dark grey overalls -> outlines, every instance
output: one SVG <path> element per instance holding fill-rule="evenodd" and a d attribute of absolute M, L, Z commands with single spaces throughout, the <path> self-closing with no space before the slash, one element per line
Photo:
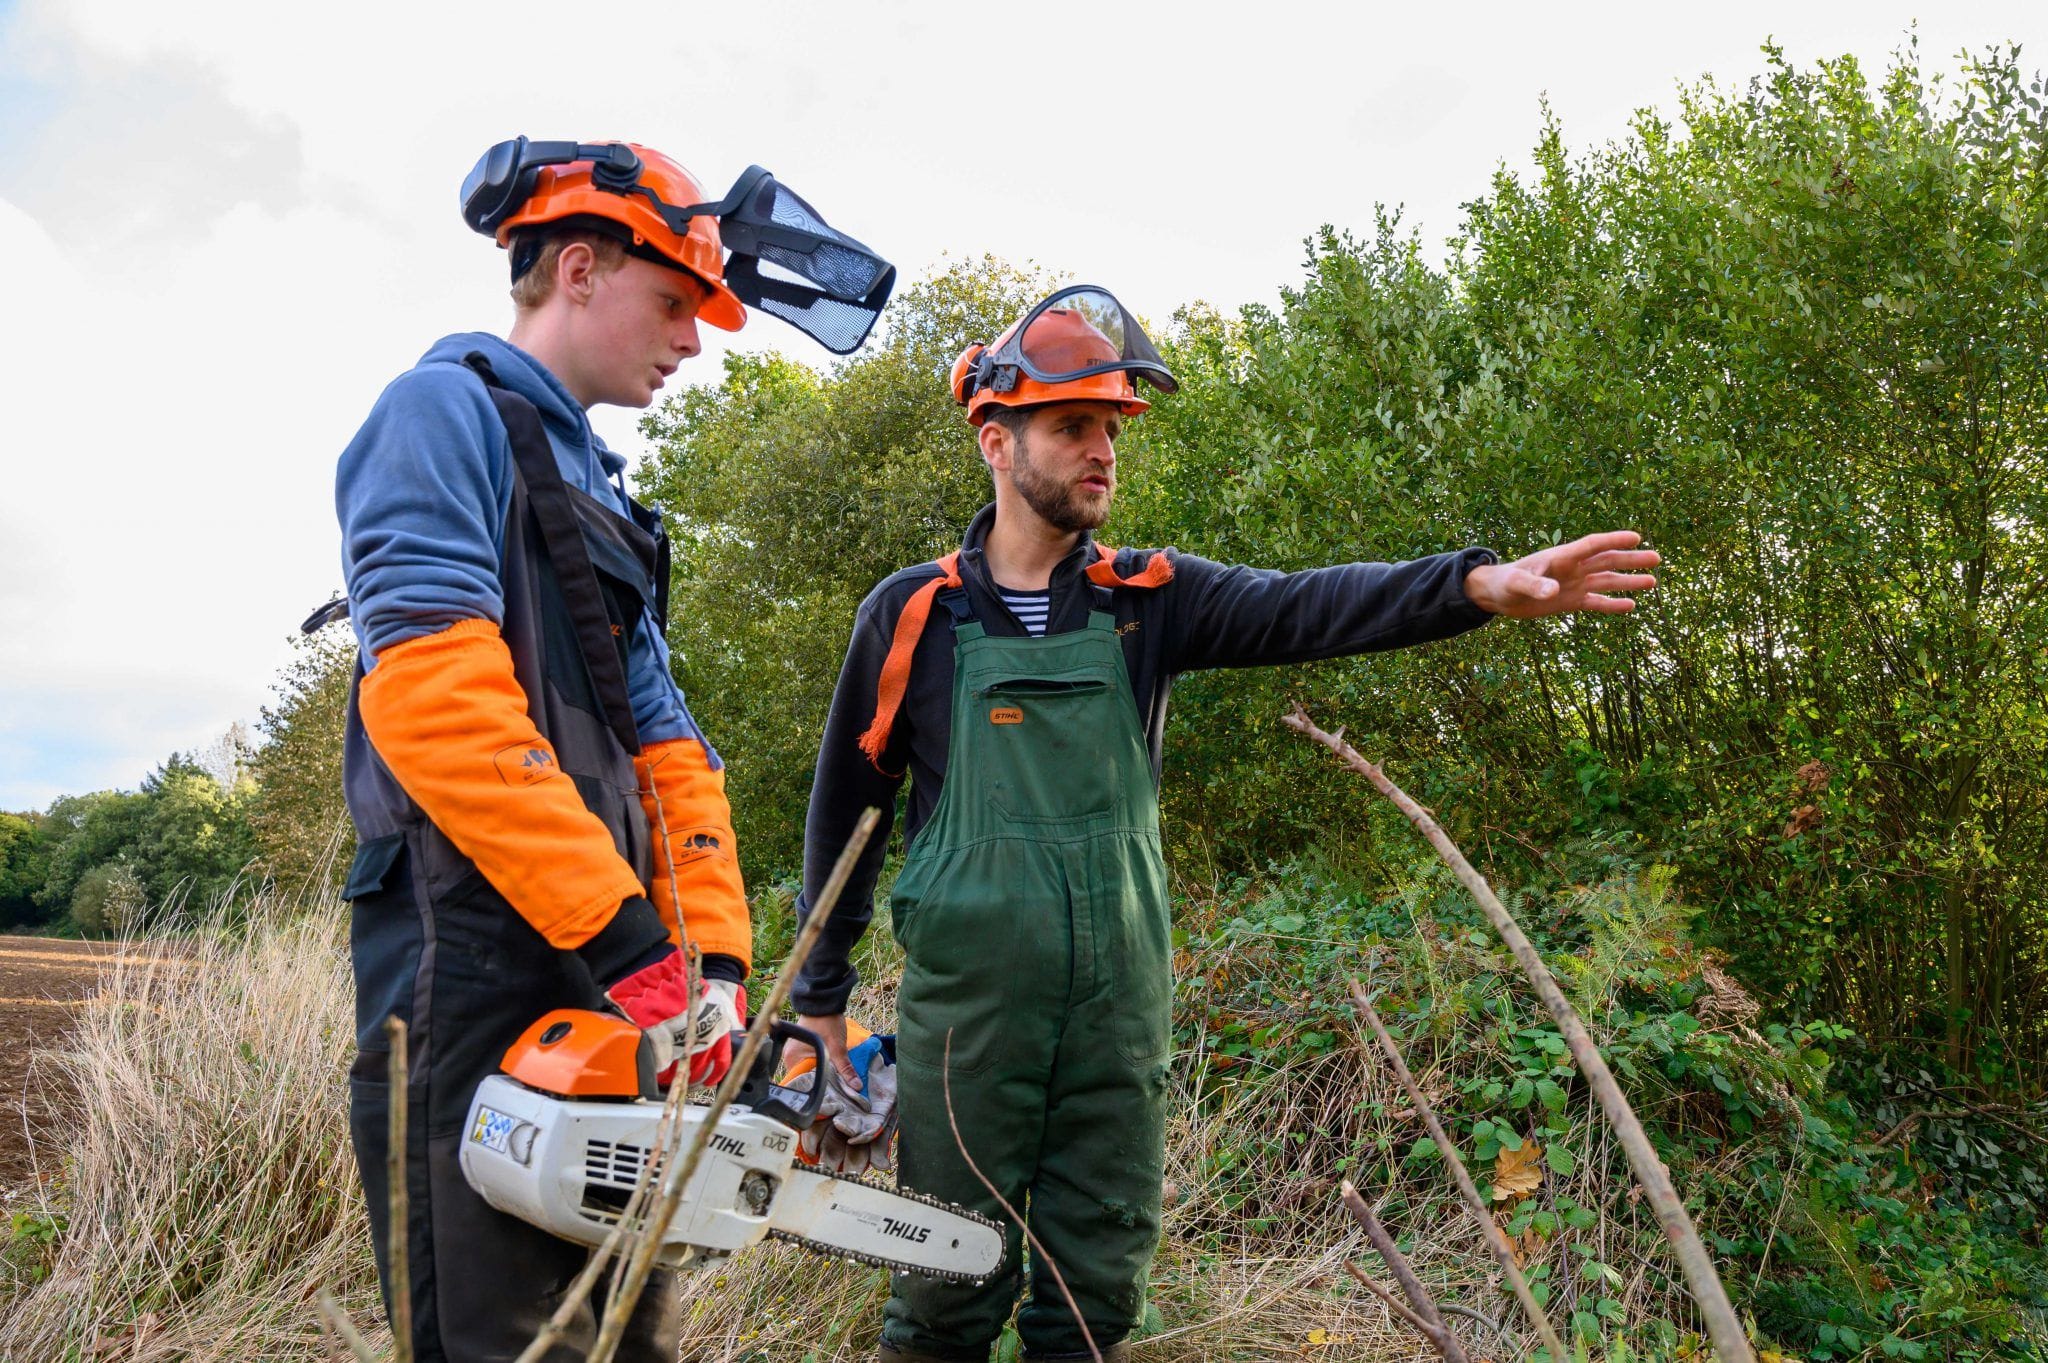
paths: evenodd
<path fill-rule="evenodd" d="M 385 1017 L 396 1013 L 409 1027 L 408 1108 L 409 1272 L 415 1358 L 425 1363 L 491 1363 L 515 1359 L 555 1309 L 589 1252 L 489 1207 L 466 1183 L 456 1161 L 462 1124 L 476 1087 L 530 1022 L 553 1008 L 602 1008 L 603 994 L 576 952 L 555 949 L 509 904 L 399 786 L 368 741 L 351 687 L 343 783 L 360 842 L 343 895 L 350 903 L 358 1053 L 350 1074 L 350 1125 L 389 1309 L 387 1152 L 390 1103 Z M 650 839 L 632 762 L 640 747 L 624 681 L 626 652 L 649 607 L 666 624 L 667 552 L 658 516 L 633 504 L 634 521 L 564 482 L 534 405 L 497 384 L 481 354 L 469 356 L 506 424 L 516 472 L 500 569 L 506 610 L 501 630 L 532 717 L 587 805 L 611 833 L 617 849 L 645 883 L 651 868 Z M 658 1273 L 649 1283 L 619 1357 L 639 1363 L 675 1363 L 678 1329 L 674 1275 Z M 596 1332 L 588 1307 L 579 1328 L 546 1356 L 551 1363 L 582 1359 Z"/>

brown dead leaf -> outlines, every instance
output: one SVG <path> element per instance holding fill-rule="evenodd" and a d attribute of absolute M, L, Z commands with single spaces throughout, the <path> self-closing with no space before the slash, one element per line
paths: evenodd
<path fill-rule="evenodd" d="M 1532 1141 L 1525 1141 L 1519 1149 L 1503 1149 L 1498 1154 L 1492 1179 L 1492 1197 L 1496 1202 L 1525 1196 L 1537 1190 L 1543 1182 L 1544 1173 L 1541 1161 L 1542 1148 Z"/>

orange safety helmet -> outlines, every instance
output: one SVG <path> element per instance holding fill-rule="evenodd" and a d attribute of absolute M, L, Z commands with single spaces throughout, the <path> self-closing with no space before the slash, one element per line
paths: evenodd
<path fill-rule="evenodd" d="M 516 229 L 574 218 L 601 219 L 591 227 L 619 236 L 634 254 L 689 273 L 707 288 L 709 295 L 698 315 L 714 327 L 737 332 L 746 322 L 746 307 L 725 283 L 723 250 L 717 217 L 710 213 L 694 214 L 679 235 L 647 195 L 649 191 L 663 203 L 676 207 L 700 205 L 708 199 L 699 181 L 685 168 L 662 153 L 639 144 L 608 144 L 627 147 L 639 159 L 638 173 L 626 191 L 598 186 L 599 162 L 591 158 L 537 168 L 526 200 L 495 225 L 495 240 L 505 247 Z"/>
<path fill-rule="evenodd" d="M 971 343 L 953 363 L 949 379 L 955 401 L 968 407 L 968 420 L 977 427 L 986 421 L 991 407 L 1021 408 L 1067 401 L 1113 401 L 1126 416 L 1148 411 L 1150 403 L 1138 395 L 1135 382 L 1139 377 L 1166 394 L 1176 391 L 1177 383 L 1133 316 L 1108 291 L 1090 286 L 1074 286 L 1054 293 L 1005 331 L 992 346 Z"/>

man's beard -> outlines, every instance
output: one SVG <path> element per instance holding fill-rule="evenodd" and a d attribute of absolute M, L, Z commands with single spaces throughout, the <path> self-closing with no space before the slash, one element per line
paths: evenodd
<path fill-rule="evenodd" d="M 1102 475 L 1110 484 L 1109 491 L 1099 495 L 1091 495 L 1072 482 L 1063 483 L 1045 472 L 1030 459 L 1027 442 L 1020 432 L 1015 442 L 1016 448 L 1011 475 L 1012 483 L 1027 504 L 1038 516 L 1056 529 L 1066 533 L 1094 530 L 1103 524 L 1109 511 L 1114 489 L 1114 475 L 1105 471 Z"/>

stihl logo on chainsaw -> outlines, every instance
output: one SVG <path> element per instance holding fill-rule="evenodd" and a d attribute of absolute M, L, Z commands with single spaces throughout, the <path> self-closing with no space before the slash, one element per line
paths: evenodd
<path fill-rule="evenodd" d="M 713 1149 L 738 1157 L 744 1157 L 748 1151 L 745 1143 L 714 1132 L 709 1136 L 709 1142 Z"/>
<path fill-rule="evenodd" d="M 929 1239 L 930 1227 L 895 1220 L 886 1216 L 882 1217 L 884 1233 L 912 1243 L 923 1244 Z"/>

